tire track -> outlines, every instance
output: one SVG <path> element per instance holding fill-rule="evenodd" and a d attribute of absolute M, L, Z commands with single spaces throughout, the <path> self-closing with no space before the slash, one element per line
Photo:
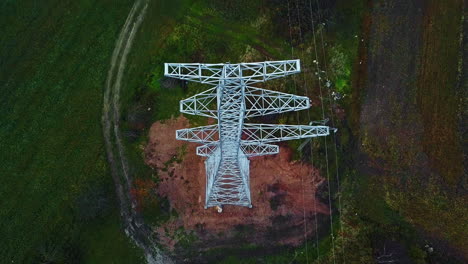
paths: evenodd
<path fill-rule="evenodd" d="M 119 35 L 112 55 L 104 92 L 102 121 L 104 138 L 106 147 L 107 156 L 119 201 L 120 209 L 120 213 L 123 221 L 125 233 L 143 250 L 148 263 L 174 263 L 157 248 L 151 228 L 144 223 L 141 217 L 136 211 L 136 202 L 131 195 L 130 191 L 132 184 L 132 180 L 129 170 L 128 162 L 125 156 L 125 152 L 121 137 L 119 125 L 120 113 L 120 93 L 122 85 L 121 83 L 126 66 L 126 62 L 134 41 L 135 35 L 145 16 L 149 0 L 137 0 L 134 4 Z"/>

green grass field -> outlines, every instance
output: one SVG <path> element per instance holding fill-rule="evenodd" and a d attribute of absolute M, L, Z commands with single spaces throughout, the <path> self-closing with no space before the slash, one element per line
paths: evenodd
<path fill-rule="evenodd" d="M 133 3 L 129 0 L 109 1 L 3 1 L 0 5 L 0 87 L 2 94 L 0 108 L 0 175 L 2 183 L 0 187 L 0 255 L 3 262 L 27 263 L 51 260 L 59 263 L 73 261 L 77 263 L 136 263 L 142 259 L 139 253 L 121 231 L 112 181 L 107 167 L 101 126 L 102 94 L 110 59 L 116 38 Z M 108 204 L 83 221 L 82 199 L 91 205 L 103 198 Z M 92 195 L 97 189 L 101 196 Z"/>

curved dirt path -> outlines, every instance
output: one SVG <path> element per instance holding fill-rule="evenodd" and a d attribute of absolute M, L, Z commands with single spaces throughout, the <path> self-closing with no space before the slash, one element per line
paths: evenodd
<path fill-rule="evenodd" d="M 135 35 L 145 16 L 149 0 L 136 0 L 117 39 L 113 53 L 105 87 L 103 105 L 102 123 L 108 161 L 110 166 L 120 206 L 120 211 L 124 226 L 125 233 L 143 250 L 148 263 L 172 263 L 172 261 L 157 248 L 153 237 L 153 233 L 150 227 L 144 224 L 143 220 L 136 211 L 136 202 L 129 192 L 132 185 L 132 181 L 122 141 L 119 127 L 120 111 L 120 98 L 121 82 L 126 66 L 126 61 L 134 40 Z"/>

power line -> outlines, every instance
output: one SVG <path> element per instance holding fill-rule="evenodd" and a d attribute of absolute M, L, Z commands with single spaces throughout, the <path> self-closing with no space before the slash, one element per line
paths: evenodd
<path fill-rule="evenodd" d="M 329 210 L 330 216 L 330 228 L 331 238 L 332 250 L 333 262 L 336 263 L 335 251 L 335 247 L 333 227 L 333 214 L 331 196 L 330 177 L 329 172 L 328 149 L 328 145 L 326 140 L 324 140 L 325 145 L 326 165 L 327 180 L 328 192 Z M 323 98 L 321 79 L 320 74 L 321 72 L 319 66 L 319 61 L 317 49 L 317 43 L 315 33 L 315 25 L 312 13 L 312 5 L 310 0 L 309 1 L 309 5 L 311 18 L 311 22 L 313 35 L 314 46 L 315 58 L 314 64 L 316 65 L 320 95 L 321 106 L 322 114 L 322 118 L 325 119 L 325 114 Z M 320 8 L 317 4 L 318 12 L 319 12 Z M 322 36 L 322 45 L 323 43 L 323 34 Z M 325 62 L 325 57 L 323 59 Z"/>
<path fill-rule="evenodd" d="M 342 231 L 343 226 L 342 215 L 342 202 L 341 197 L 342 197 L 340 181 L 339 170 L 337 150 L 337 145 L 336 134 L 333 135 L 334 149 L 335 158 L 336 174 L 337 189 L 338 197 L 339 222 L 340 233 L 342 234 L 343 230 Z M 324 59 L 325 75 L 328 83 L 330 79 L 328 75 L 328 65 L 325 59 L 326 57 L 325 49 L 324 44 L 323 32 L 320 30 L 322 49 L 322 55 Z M 346 258 L 344 241 L 342 238 L 342 247 L 343 263 L 346 264 Z M 332 127 L 335 127 L 334 117 L 332 107 L 329 108 Z M 320 5 L 319 0 L 316 0 L 318 11 L 319 19 L 321 15 L 320 10 Z M 328 89 L 328 98 L 331 107 L 332 102 L 330 91 L 330 86 Z"/>
<path fill-rule="evenodd" d="M 327 174 L 328 195 L 330 215 L 330 230 L 332 241 L 332 252 L 334 264 L 336 262 L 335 251 L 334 235 L 333 228 L 333 214 L 331 196 L 330 176 L 329 169 L 328 149 L 328 145 L 326 139 L 325 140 L 326 168 Z M 314 21 L 312 13 L 311 1 L 309 1 L 309 5 L 311 17 L 311 21 L 313 30 L 314 44 L 315 58 L 314 62 L 316 65 L 317 73 L 320 73 L 316 39 L 315 32 L 315 28 Z M 320 254 L 318 246 L 318 225 L 316 207 L 316 199 L 314 199 L 314 209 L 316 236 L 316 240 L 317 258 L 319 258 Z M 296 7 L 297 17 L 299 28 L 299 38 L 301 44 L 303 42 L 302 33 L 302 28 L 300 15 L 299 10 L 299 4 L 296 0 Z M 322 112 L 322 118 L 325 119 L 325 113 L 324 106 L 322 89 L 321 84 L 321 78 L 318 74 L 318 81 L 320 92 L 320 96 Z M 306 259 L 308 264 L 308 255 L 307 236 L 306 238 L 307 230 L 307 224 L 305 214 L 305 203 L 303 208 L 304 220 L 304 233 L 306 245 Z M 290 7 L 289 0 L 288 1 L 288 9 L 289 29 L 291 43 L 291 47 L 292 55 L 294 50 L 293 46 L 292 41 Z M 308 96 L 307 81 L 304 76 L 304 81 L 306 96 Z M 311 161 L 313 165 L 313 149 L 311 144 L 310 146 L 311 156 Z M 336 151 L 336 137 L 335 139 L 335 160 L 337 164 Z M 302 179 L 303 197 L 304 201 L 304 190 L 303 177 Z M 323 37 L 322 33 L 322 52 L 324 52 Z M 310 114 L 310 110 L 308 110 L 308 114 L 309 122 L 311 121 Z M 301 50 L 301 56 L 303 56 L 303 50 Z M 320 7 L 317 3 L 317 8 L 320 9 Z M 328 90 L 329 97 L 330 99 L 330 93 Z M 341 209 L 341 202 L 339 206 Z M 340 223 L 341 221 L 341 214 L 340 216 Z M 324 58 L 325 61 L 325 55 Z"/>
<path fill-rule="evenodd" d="M 320 259 L 319 238 L 318 240 L 318 223 L 317 212 L 316 199 L 314 196 L 314 212 L 316 235 L 316 243 L 317 259 Z M 311 157 L 311 162 L 313 165 L 313 147 L 311 143 L 310 147 Z M 312 24 L 313 25 L 313 19 L 312 14 L 311 1 L 309 0 L 309 5 L 311 18 Z M 317 54 L 315 44 L 315 32 L 314 26 L 312 29 L 314 36 L 314 45 L 316 57 L 317 59 Z"/>
<path fill-rule="evenodd" d="M 306 244 L 306 262 L 309 263 L 307 239 L 307 223 L 305 209 L 305 201 L 304 197 L 303 197 L 304 203 L 303 207 L 304 219 L 304 236 Z M 299 29 L 299 40 L 301 44 L 303 42 L 302 33 L 302 26 L 300 18 L 299 8 L 299 4 L 297 0 L 296 3 L 296 10 Z M 317 219 L 316 219 L 315 219 L 316 230 L 315 229 L 316 247 L 318 251 L 318 229 L 317 224 L 318 226 Z M 307 82 L 305 75 L 303 75 L 303 77 L 305 89 L 304 89 L 307 97 L 309 97 L 308 93 L 308 89 Z M 311 163 L 313 167 L 313 157 L 312 144 L 310 141 L 310 145 Z M 314 198 L 314 211 L 315 217 L 316 218 L 316 201 L 315 196 Z M 310 107 L 307 112 L 309 122 L 309 124 L 311 120 L 310 111 Z M 303 180 L 302 181 L 302 188 L 303 196 L 305 192 L 304 187 Z M 303 49 L 301 49 L 301 57 L 305 57 L 303 55 Z M 303 179 L 303 175 L 301 173 L 301 178 Z"/>
<path fill-rule="evenodd" d="M 305 203 L 304 184 L 303 173 L 301 173 L 302 198 L 303 212 L 303 219 L 304 233 L 304 237 L 306 252 L 306 262 L 309 263 L 308 256 L 308 251 L 307 230 L 307 225 L 305 209 Z M 291 19 L 290 4 L 289 0 L 287 2 L 288 12 L 289 30 L 290 36 L 291 54 L 292 58 L 294 55 L 293 51 L 294 53 L 292 34 L 292 28 L 291 30 L 292 24 Z M 297 93 L 297 87 L 295 78 L 292 80 L 294 81 L 295 93 Z M 297 113 L 297 121 L 299 124 L 299 116 Z M 309 118 L 310 120 L 310 109 L 308 109 Z M 307 93 L 306 91 L 306 96 L 308 97 Z"/>

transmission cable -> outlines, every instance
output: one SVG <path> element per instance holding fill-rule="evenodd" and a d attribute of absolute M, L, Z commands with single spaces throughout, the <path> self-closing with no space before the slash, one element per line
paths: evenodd
<path fill-rule="evenodd" d="M 342 195 L 340 182 L 339 169 L 337 150 L 337 141 L 336 134 L 333 135 L 334 147 L 335 160 L 336 172 L 336 176 L 335 174 L 337 185 L 338 202 L 339 218 L 339 231 L 341 235 L 343 234 L 342 205 Z M 332 106 L 332 102 L 330 90 L 331 86 L 329 85 L 328 90 L 328 100 L 330 104 L 330 108 L 329 108 L 332 126 L 335 127 L 334 117 L 333 112 Z M 326 54 L 325 50 L 324 43 L 323 31 L 320 31 L 322 51 L 322 56 L 326 59 Z M 325 75 L 328 83 L 330 84 L 330 79 L 328 73 L 328 65 L 324 58 Z M 343 263 L 345 264 L 346 260 L 344 240 L 342 238 L 342 246 L 341 246 L 343 258 Z M 320 5 L 319 0 L 316 0 L 318 11 L 319 19 L 322 14 L 320 11 Z"/>
<path fill-rule="evenodd" d="M 304 177 L 301 169 L 300 173 L 301 175 L 302 196 L 303 214 L 304 237 L 305 244 L 306 258 L 306 262 L 309 263 L 308 256 L 308 251 L 307 230 L 307 225 L 305 209 L 305 204 L 304 183 Z M 292 33 L 292 28 L 291 15 L 290 4 L 289 0 L 287 0 L 288 14 L 288 22 L 290 38 L 291 51 L 291 55 L 293 59 L 294 57 L 294 51 Z M 296 80 L 297 79 L 293 78 L 295 93 L 296 95 L 297 93 L 297 87 Z M 299 124 L 299 112 L 296 112 L 297 123 Z M 309 116 L 309 120 L 310 118 L 310 113 L 308 112 Z M 302 170 L 302 165 L 301 168 Z"/>
<path fill-rule="evenodd" d="M 329 169 L 328 146 L 327 140 L 325 136 L 324 140 L 326 161 L 327 184 L 328 190 L 328 196 L 330 219 L 330 228 L 332 249 L 333 263 L 336 263 L 335 250 L 335 245 L 333 227 L 333 215 L 331 195 L 330 176 Z M 321 76 L 320 77 L 321 72 L 319 66 L 319 58 L 317 50 L 317 43 L 315 31 L 315 25 L 313 16 L 312 11 L 312 7 L 311 0 L 309 0 L 309 5 L 311 22 L 313 37 L 315 58 L 314 63 L 316 66 L 316 73 L 318 80 L 320 95 L 321 107 L 322 113 L 322 117 L 325 121 L 325 115 L 323 95 L 322 91 Z M 317 4 L 318 13 L 320 13 L 320 8 Z M 323 46 L 323 34 L 322 36 L 322 48 Z M 323 57 L 324 62 L 326 57 Z"/>
<path fill-rule="evenodd" d="M 304 177 L 302 173 L 301 174 L 302 187 L 303 205 L 304 229 L 304 238 L 306 245 L 306 260 L 309 264 L 308 249 L 307 243 L 308 245 L 307 236 L 307 222 L 306 218 L 305 201 L 305 196 Z M 298 1 L 296 1 L 297 23 L 298 21 L 299 31 L 299 39 L 300 43 L 303 43 L 302 34 L 302 26 L 300 20 L 300 15 L 298 5 Z M 305 94 L 306 92 L 306 97 L 309 98 L 308 93 L 307 81 L 306 80 L 305 75 L 303 75 L 304 86 Z M 307 109 L 307 114 L 309 122 L 309 124 L 311 119 L 310 114 L 310 108 Z M 303 58 L 303 49 L 300 49 L 301 53 L 301 57 Z M 318 236 L 318 232 L 315 232 L 315 235 Z"/>
<path fill-rule="evenodd" d="M 316 239 L 316 243 L 317 259 L 320 259 L 319 238 L 318 237 L 318 227 L 317 208 L 316 193 L 314 193 L 314 217 L 315 225 Z M 311 162 L 313 166 L 313 146 L 311 142 L 310 146 L 311 158 Z M 316 62 L 317 60 L 317 54 L 315 44 L 315 30 L 313 26 L 312 29 L 314 37 L 314 45 L 316 57 Z M 312 9 L 310 4 L 310 10 L 312 25 L 313 25 Z M 310 0 L 309 0 L 309 4 L 311 3 Z M 310 117 L 309 120 L 310 122 Z"/>

